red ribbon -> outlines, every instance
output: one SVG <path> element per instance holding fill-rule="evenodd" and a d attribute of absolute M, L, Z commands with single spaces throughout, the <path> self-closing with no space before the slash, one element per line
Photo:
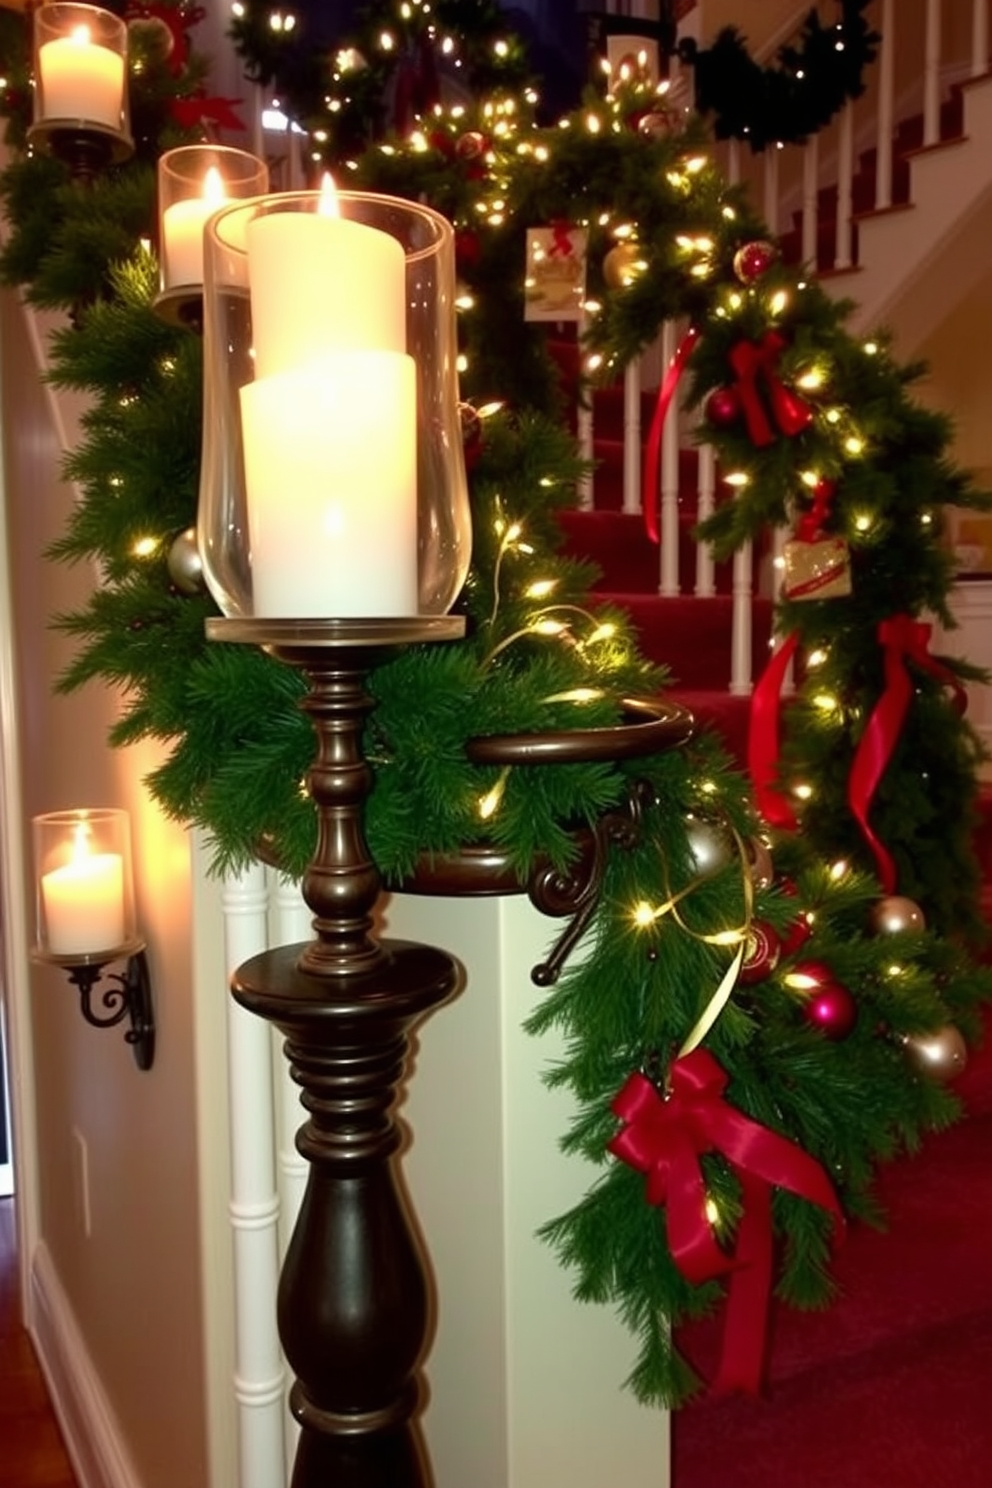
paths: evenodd
<path fill-rule="evenodd" d="M 833 498 L 836 488 L 835 483 L 825 480 L 819 480 L 814 488 L 812 507 L 800 516 L 796 531 L 797 540 L 811 543 L 816 541 L 822 536 L 823 530 L 829 517 Z"/>
<path fill-rule="evenodd" d="M 728 359 L 737 380 L 735 386 L 745 418 L 751 442 L 760 449 L 775 442 L 777 434 L 765 408 L 758 386 L 759 373 L 763 378 L 768 392 L 770 407 L 779 431 L 790 437 L 802 432 L 813 419 L 812 409 L 796 394 L 785 388 L 774 369 L 788 343 L 780 333 L 768 330 L 759 342 L 740 341 L 731 349 Z"/>
<path fill-rule="evenodd" d="M 551 222 L 552 244 L 549 251 L 550 255 L 571 256 L 574 252 L 574 248 L 571 235 L 572 228 L 570 223 L 562 218 Z"/>
<path fill-rule="evenodd" d="M 645 450 L 642 490 L 642 504 L 647 536 L 656 544 L 660 541 L 658 514 L 660 482 L 659 476 L 663 431 L 668 411 L 686 362 L 701 334 L 698 328 L 690 327 L 681 340 L 669 364 L 661 384 Z"/>
<path fill-rule="evenodd" d="M 899 614 L 881 622 L 878 628 L 878 639 L 884 650 L 885 689 L 875 707 L 857 747 L 848 782 L 848 803 L 875 858 L 878 874 L 885 893 L 889 895 L 896 893 L 897 877 L 894 860 L 868 824 L 868 814 L 875 791 L 890 761 L 901 731 L 913 692 L 913 683 L 906 667 L 907 661 L 953 690 L 955 711 L 963 715 L 967 706 L 967 693 L 960 681 L 946 666 L 928 654 L 932 625 L 916 621 L 908 614 Z"/>
<path fill-rule="evenodd" d="M 647 1202 L 666 1206 L 667 1233 L 673 1260 L 687 1280 L 697 1285 L 730 1273 L 721 1361 L 713 1388 L 757 1393 L 762 1382 L 772 1270 L 771 1186 L 782 1187 L 832 1212 L 839 1235 L 843 1220 L 836 1194 L 822 1167 L 795 1143 L 756 1122 L 723 1100 L 728 1076 L 708 1050 L 698 1048 L 675 1061 L 670 1070 L 670 1094 L 664 1097 L 644 1074 L 632 1073 L 611 1106 L 626 1125 L 608 1145 L 613 1154 L 647 1175 Z M 720 1247 L 706 1213 L 706 1185 L 699 1157 L 714 1150 L 731 1162 L 742 1189 L 742 1210 L 732 1253 Z"/>
<path fill-rule="evenodd" d="M 174 117 L 182 128 L 191 129 L 203 124 L 212 124 L 219 128 L 240 131 L 245 129 L 244 123 L 234 112 L 233 105 L 241 103 L 241 99 L 199 97 L 173 99 L 170 106 Z"/>
<path fill-rule="evenodd" d="M 786 671 L 799 645 L 799 633 L 793 631 L 774 652 L 752 694 L 748 741 L 748 766 L 759 812 L 768 824 L 789 831 L 796 830 L 798 823 L 794 808 L 781 789 L 778 777 L 780 749 L 781 697 Z"/>

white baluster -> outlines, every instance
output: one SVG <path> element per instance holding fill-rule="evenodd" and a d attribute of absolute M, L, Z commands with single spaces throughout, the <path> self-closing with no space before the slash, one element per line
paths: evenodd
<path fill-rule="evenodd" d="M 853 263 L 853 234 L 852 211 L 854 138 L 853 130 L 854 114 L 852 102 L 848 102 L 840 112 L 838 142 L 838 188 L 836 242 L 834 264 L 835 269 L 849 269 Z"/>
<path fill-rule="evenodd" d="M 988 71 L 989 37 L 988 0 L 973 0 L 971 76 L 975 77 L 982 76 Z"/>
<path fill-rule="evenodd" d="M 231 1195 L 229 1208 L 234 1252 L 235 1328 L 235 1393 L 238 1411 L 239 1488 L 280 1488 L 286 1481 L 284 1406 L 285 1375 L 276 1325 L 276 1302 L 279 1266 L 278 1241 L 278 1205 L 274 1172 L 274 1122 L 270 1026 L 228 997 L 228 1026 L 231 1150 Z M 226 955 L 229 971 L 267 947 L 267 897 L 263 869 L 254 868 L 225 880 L 222 892 Z"/>
<path fill-rule="evenodd" d="M 285 1255 L 306 1186 L 308 1166 L 296 1149 L 295 1135 L 305 1116 L 299 1102 L 299 1091 L 289 1074 L 289 1066 L 282 1053 L 279 1037 L 274 1040 L 274 1077 L 276 1096 L 276 1146 L 280 1211 L 280 1252 Z M 298 882 L 274 871 L 270 878 L 270 946 L 291 945 L 312 939 L 311 914 L 302 898 Z"/>
<path fill-rule="evenodd" d="M 593 418 L 591 403 L 588 395 L 584 398 L 580 395 L 576 410 L 576 429 L 578 449 L 581 459 L 592 462 L 594 443 Z M 594 477 L 591 467 L 589 471 L 581 476 L 577 484 L 578 508 L 584 511 L 592 510 L 594 506 Z M 577 352 L 579 359 L 578 383 L 582 382 L 582 350 L 586 324 L 584 320 L 580 320 L 577 326 Z"/>
<path fill-rule="evenodd" d="M 715 451 L 710 443 L 699 446 L 697 519 L 701 523 L 713 513 L 715 496 Z M 712 551 L 709 545 L 701 542 L 697 544 L 695 593 L 697 597 L 712 597 L 715 592 L 715 578 Z"/>
<path fill-rule="evenodd" d="M 642 508 L 641 491 L 641 379 L 640 358 L 635 358 L 625 367 L 624 378 L 623 434 L 623 485 L 622 508 L 625 513 L 639 514 Z"/>
<path fill-rule="evenodd" d="M 819 169 L 819 135 L 813 134 L 803 150 L 803 192 L 801 257 L 804 264 L 815 270 L 818 257 L 817 251 L 819 218 L 818 199 Z"/>
<path fill-rule="evenodd" d="M 679 497 L 678 398 L 672 398 L 663 426 L 661 460 L 661 578 L 659 593 L 665 597 L 679 594 Z M 663 325 L 661 339 L 663 367 L 668 368 L 675 353 L 677 343 L 675 322 L 669 321 Z"/>
<path fill-rule="evenodd" d="M 750 695 L 752 684 L 752 590 L 753 546 L 748 540 L 734 555 L 732 590 L 732 635 L 730 693 L 736 696 Z"/>
<path fill-rule="evenodd" d="M 924 103 L 924 122 L 923 143 L 924 147 L 935 145 L 940 139 L 940 74 L 941 52 L 941 0 L 927 0 L 925 26 Z"/>
<path fill-rule="evenodd" d="M 881 39 L 878 62 L 879 94 L 877 125 L 877 152 L 875 210 L 884 210 L 892 205 L 894 109 L 895 0 L 883 0 L 880 31 Z"/>

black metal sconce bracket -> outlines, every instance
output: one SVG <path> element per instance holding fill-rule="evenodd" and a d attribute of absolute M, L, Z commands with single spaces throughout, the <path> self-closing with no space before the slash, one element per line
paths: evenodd
<path fill-rule="evenodd" d="M 149 1070 L 153 1064 L 155 1047 L 155 1024 L 147 959 L 143 948 L 128 956 L 125 972 L 106 973 L 107 981 L 116 985 L 104 987 L 98 1005 L 105 1010 L 102 1014 L 93 1008 L 93 991 L 105 976 L 105 967 L 120 957 L 88 962 L 79 962 L 60 959 L 68 974 L 69 982 L 79 988 L 81 1010 L 85 1020 L 96 1028 L 110 1028 L 129 1018 L 130 1026 L 123 1037 L 130 1046 L 139 1070 Z"/>

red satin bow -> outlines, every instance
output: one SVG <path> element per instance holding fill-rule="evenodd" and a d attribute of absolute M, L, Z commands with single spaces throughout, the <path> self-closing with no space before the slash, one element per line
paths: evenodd
<path fill-rule="evenodd" d="M 955 709 L 962 715 L 967 708 L 967 693 L 959 679 L 944 665 L 929 655 L 928 648 L 933 626 L 917 621 L 907 614 L 899 614 L 881 622 L 878 628 L 878 639 L 884 650 L 885 689 L 875 707 L 857 747 L 848 782 L 848 803 L 876 860 L 877 871 L 885 893 L 890 895 L 896 892 L 897 876 L 894 860 L 868 824 L 868 814 L 875 791 L 887 767 L 899 737 L 913 692 L 913 682 L 906 668 L 907 659 L 924 672 L 953 689 Z"/>
<path fill-rule="evenodd" d="M 645 451 L 642 485 L 642 506 L 647 536 L 654 543 L 659 543 L 658 507 L 660 488 L 659 474 L 663 433 L 667 414 L 685 365 L 701 333 L 697 328 L 690 327 L 680 341 L 667 369 L 659 390 L 659 395 L 653 416 Z"/>
<path fill-rule="evenodd" d="M 566 219 L 556 219 L 551 223 L 552 243 L 549 251 L 551 255 L 571 256 L 574 252 L 574 247 L 571 236 L 572 226 Z"/>
<path fill-rule="evenodd" d="M 752 694 L 748 738 L 748 765 L 758 810 L 768 824 L 791 832 L 797 828 L 798 820 L 793 806 L 781 790 L 778 778 L 780 750 L 781 696 L 787 669 L 799 645 L 799 633 L 794 631 L 781 644 L 772 655 Z"/>
<path fill-rule="evenodd" d="M 763 376 L 775 425 L 782 434 L 791 437 L 803 431 L 813 419 L 812 411 L 802 398 L 784 387 L 775 370 L 782 352 L 788 343 L 780 333 L 768 330 L 759 342 L 740 341 L 731 349 L 728 359 L 737 380 L 735 385 L 752 443 L 759 448 L 768 446 L 777 439 L 776 430 L 768 416 L 758 386 L 759 373 Z"/>
<path fill-rule="evenodd" d="M 651 1081 L 638 1072 L 630 1076 L 611 1107 L 626 1125 L 608 1145 L 613 1154 L 647 1175 L 647 1202 L 666 1206 L 667 1233 L 672 1256 L 681 1273 L 696 1285 L 730 1272 L 722 1354 L 714 1389 L 757 1392 L 761 1385 L 772 1274 L 771 1187 L 782 1187 L 830 1210 L 840 1231 L 843 1221 L 837 1197 L 822 1167 L 796 1144 L 756 1122 L 723 1100 L 728 1076 L 708 1050 L 698 1048 L 675 1061 L 670 1070 L 671 1093 L 663 1098 Z M 719 1246 L 706 1214 L 706 1188 L 699 1157 L 716 1150 L 732 1164 L 741 1186 L 742 1212 L 732 1253 Z"/>

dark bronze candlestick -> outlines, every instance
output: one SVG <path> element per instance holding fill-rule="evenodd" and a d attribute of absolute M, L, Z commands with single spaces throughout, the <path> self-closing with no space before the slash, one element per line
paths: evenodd
<path fill-rule="evenodd" d="M 302 882 L 303 897 L 314 915 L 315 940 L 262 953 L 237 969 L 231 987 L 239 1003 L 278 1026 L 307 1117 L 296 1143 L 310 1165 L 307 1188 L 279 1282 L 279 1334 L 295 1377 L 290 1404 L 301 1429 L 291 1488 L 429 1488 L 431 1475 L 416 1419 L 421 1392 L 418 1373 L 425 1352 L 430 1306 L 425 1264 L 396 1177 L 394 1158 L 402 1138 L 391 1112 L 413 1025 L 453 994 L 460 978 L 460 966 L 444 951 L 413 943 L 374 939 L 370 931 L 381 880 L 365 843 L 363 817 L 373 775 L 362 753 L 362 730 L 373 703 L 364 686 L 368 670 L 393 648 L 418 641 L 456 639 L 465 630 L 462 618 L 444 616 L 405 620 L 319 621 L 217 619 L 207 623 L 211 639 L 257 643 L 304 674 L 310 688 L 301 705 L 312 719 L 318 745 L 307 783 L 319 817 L 317 850 Z"/>

